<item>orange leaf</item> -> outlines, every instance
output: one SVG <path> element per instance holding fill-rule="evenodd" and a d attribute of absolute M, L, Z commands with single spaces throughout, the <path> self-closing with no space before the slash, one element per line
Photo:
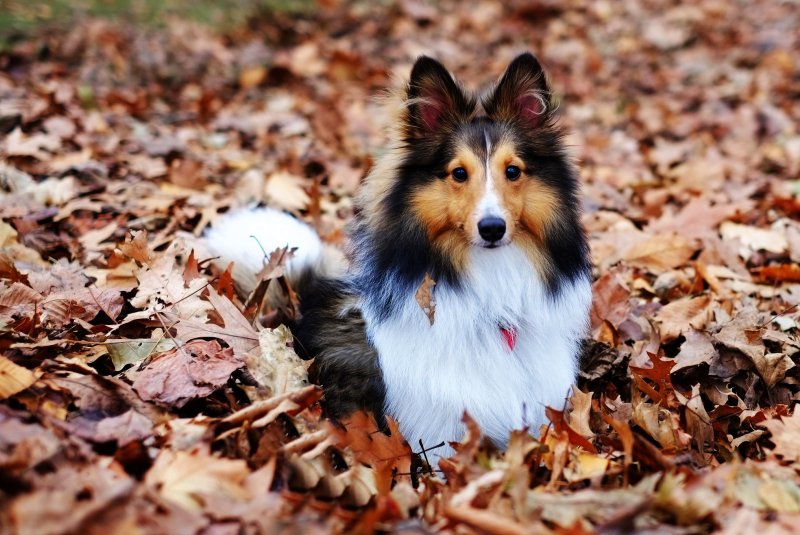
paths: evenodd
<path fill-rule="evenodd" d="M 792 263 L 793 264 L 774 264 L 753 269 L 751 272 L 756 282 L 771 284 L 785 282 L 797 283 L 800 282 L 800 265 Z"/>

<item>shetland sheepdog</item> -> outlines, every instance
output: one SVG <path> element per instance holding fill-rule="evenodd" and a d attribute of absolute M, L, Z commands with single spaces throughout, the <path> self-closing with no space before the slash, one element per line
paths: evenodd
<path fill-rule="evenodd" d="M 219 256 L 222 265 L 235 261 L 234 276 L 246 292 L 255 285 L 254 273 L 262 267 L 263 255 L 249 236 L 254 235 L 266 249 L 288 245 L 299 251 L 287 269 L 300 294 L 301 318 L 293 328 L 298 354 L 314 360 L 313 377 L 324 389 L 324 408 L 336 420 L 360 409 L 372 412 L 379 421 L 390 414 L 409 443 L 428 446 L 463 438 L 463 412 L 468 411 L 491 441 L 503 448 L 512 429 L 528 427 L 535 431 L 545 420 L 545 406 L 563 407 L 577 372 L 579 346 L 586 329 L 591 298 L 589 251 L 581 225 L 576 172 L 562 145 L 562 132 L 555 122 L 553 98 L 541 65 L 534 56 L 526 52 L 514 59 L 496 84 L 480 96 L 467 93 L 439 61 L 423 56 L 415 62 L 407 84 L 390 98 L 389 146 L 365 179 L 358 194 L 345 271 L 309 227 L 288 215 L 269 209 L 243 210 L 223 216 L 205 237 L 211 253 Z M 421 307 L 415 295 L 427 276 L 434 281 L 432 319 Z"/>

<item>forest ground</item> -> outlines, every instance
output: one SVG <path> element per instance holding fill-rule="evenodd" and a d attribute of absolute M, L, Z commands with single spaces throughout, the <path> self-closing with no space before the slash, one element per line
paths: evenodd
<path fill-rule="evenodd" d="M 791 416 L 800 389 L 798 323 L 800 298 L 800 9 L 791 1 L 573 1 L 568 2 L 320 2 L 219 5 L 163 11 L 131 11 L 111 17 L 92 8 L 77 17 L 56 1 L 49 12 L 27 12 L 21 2 L 9 2 L 0 25 L 0 533 L 176 533 L 433 531 L 515 533 L 793 533 L 800 518 L 800 415 Z M 399 434 L 375 434 L 373 422 L 358 416 L 343 430 L 320 418 L 319 389 L 305 384 L 305 365 L 293 354 L 287 330 L 256 328 L 277 318 L 235 297 L 230 274 L 213 268 L 196 239 L 220 212 L 259 201 L 304 217 L 331 243 L 343 243 L 355 189 L 382 145 L 381 112 L 374 99 L 423 52 L 440 59 L 471 88 L 489 85 L 520 50 L 534 51 L 547 68 L 583 184 L 584 222 L 591 240 L 595 279 L 592 325 L 579 384 L 567 407 L 553 407 L 547 428 L 514 434 L 505 454 L 484 448 L 473 425 L 455 456 L 422 474 Z M 272 284 L 281 284 L 277 255 L 261 275 Z"/>

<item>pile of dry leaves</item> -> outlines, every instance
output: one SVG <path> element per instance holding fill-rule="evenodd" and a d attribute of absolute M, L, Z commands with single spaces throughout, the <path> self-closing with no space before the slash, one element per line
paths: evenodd
<path fill-rule="evenodd" d="M 792 532 L 800 519 L 800 414 L 791 415 L 800 391 L 798 320 L 800 297 L 800 59 L 800 13 L 791 2 L 734 3 L 712 0 L 676 5 L 665 0 L 429 4 L 418 0 L 393 3 L 325 2 L 306 15 L 263 12 L 241 28 L 218 31 L 176 20 L 151 28 L 93 19 L 24 36 L 0 51 L 0 531 L 6 533 L 115 533 L 368 532 L 384 530 L 520 533 L 721 533 Z M 355 416 L 344 429 L 319 418 L 320 389 L 307 383 L 306 364 L 295 356 L 280 314 L 236 298 L 230 273 L 214 270 L 196 237 L 224 209 L 258 201 L 302 215 L 330 242 L 341 243 L 353 192 L 382 142 L 378 109 L 371 99 L 422 52 L 439 57 L 471 86 L 488 83 L 523 48 L 537 52 L 549 70 L 584 182 L 585 218 L 596 268 L 591 332 L 579 385 L 566 407 L 552 407 L 548 428 L 513 434 L 507 453 L 486 450 L 473 423 L 454 457 L 428 470 L 397 433 L 383 435 L 367 417 Z M 281 255 L 274 255 L 262 273 L 265 282 L 281 283 Z"/>

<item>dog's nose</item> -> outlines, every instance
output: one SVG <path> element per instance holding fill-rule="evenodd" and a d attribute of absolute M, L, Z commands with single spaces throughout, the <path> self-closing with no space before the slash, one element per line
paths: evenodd
<path fill-rule="evenodd" d="M 505 233 L 506 227 L 505 221 L 498 217 L 485 217 L 478 222 L 478 230 L 481 237 L 488 242 L 495 242 L 501 239 Z"/>

